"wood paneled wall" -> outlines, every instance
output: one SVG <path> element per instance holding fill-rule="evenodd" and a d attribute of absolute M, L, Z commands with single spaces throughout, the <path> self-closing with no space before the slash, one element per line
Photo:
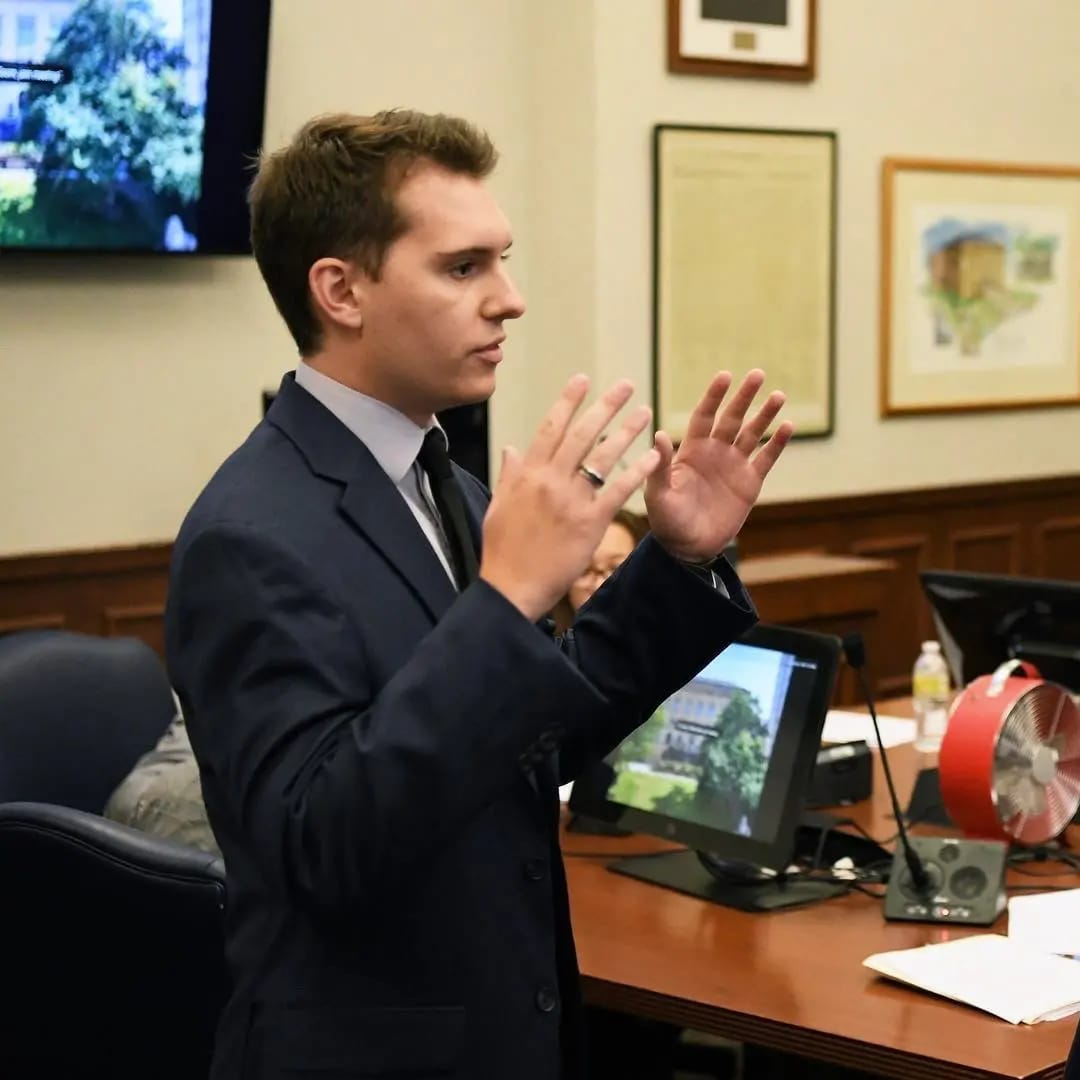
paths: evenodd
<path fill-rule="evenodd" d="M 917 576 L 923 569 L 950 569 L 1073 580 L 1080 579 L 1080 476 L 1069 476 L 762 505 L 754 510 L 740 538 L 740 555 L 752 556 L 800 548 L 885 558 L 897 565 L 888 583 L 874 641 L 868 643 L 868 665 L 881 695 L 910 693 L 911 669 L 923 639 L 934 636 L 932 618 Z"/>
<path fill-rule="evenodd" d="M 23 629 L 64 628 L 102 636 L 133 636 L 143 639 L 163 656 L 163 620 L 171 545 L 165 544 L 139 547 L 27 556 L 0 559 L 0 634 Z"/>
<path fill-rule="evenodd" d="M 923 639 L 933 634 L 932 620 L 917 577 L 921 569 L 957 569 L 1080 580 L 1080 475 L 770 504 L 756 508 L 739 539 L 741 558 L 787 551 L 814 550 L 883 558 L 897 564 L 886 584 L 884 604 L 868 648 L 869 665 L 881 695 L 909 693 L 911 667 Z M 30 627 L 65 627 L 95 634 L 139 636 L 161 653 L 163 646 L 162 622 L 170 545 L 164 544 L 122 549 L 0 558 L 0 633 Z"/>

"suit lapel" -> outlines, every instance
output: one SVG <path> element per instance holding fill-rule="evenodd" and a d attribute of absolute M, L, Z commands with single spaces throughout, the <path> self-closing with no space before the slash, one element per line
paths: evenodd
<path fill-rule="evenodd" d="M 457 592 L 403 497 L 360 439 L 353 435 L 333 414 L 297 384 L 291 374 L 286 376 L 266 418 L 294 442 L 315 474 L 337 482 L 344 487 L 338 504 L 344 516 L 365 537 L 410 588 L 434 620 L 438 620 L 454 600 Z"/>
<path fill-rule="evenodd" d="M 435 621 L 439 620 L 457 596 L 456 589 L 402 496 L 360 439 L 353 435 L 330 411 L 295 383 L 293 375 L 286 375 L 266 419 L 294 442 L 315 474 L 337 482 L 343 487 L 339 503 L 341 512 L 399 575 Z M 475 479 L 456 469 L 463 488 L 469 525 L 479 556 L 487 493 Z M 546 795 L 555 783 L 553 758 L 548 758 L 534 771 L 522 772 L 521 779 L 539 812 L 543 812 Z"/>
<path fill-rule="evenodd" d="M 445 570 L 405 501 L 380 467 L 372 460 L 370 468 L 360 469 L 346 487 L 340 502 L 341 510 L 378 550 L 410 587 L 435 621 L 443 615 L 458 595 Z"/>

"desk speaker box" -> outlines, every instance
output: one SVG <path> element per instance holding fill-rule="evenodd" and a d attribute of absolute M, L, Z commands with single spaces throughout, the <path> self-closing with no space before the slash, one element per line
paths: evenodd
<path fill-rule="evenodd" d="M 811 808 L 828 806 L 849 805 L 870 797 L 872 790 L 872 757 L 866 741 L 859 741 L 821 747 L 818 753 L 806 800 L 807 806 Z"/>
<path fill-rule="evenodd" d="M 917 836 L 908 839 L 927 871 L 928 883 L 923 891 L 915 887 L 900 844 L 896 847 L 885 902 L 885 918 L 892 920 L 950 923 L 987 926 L 993 923 L 1005 908 L 1005 880 L 1007 847 L 1003 842 Z"/>

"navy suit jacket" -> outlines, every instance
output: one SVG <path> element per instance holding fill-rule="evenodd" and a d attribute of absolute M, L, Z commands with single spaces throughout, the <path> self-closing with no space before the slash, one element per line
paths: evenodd
<path fill-rule="evenodd" d="M 189 512 L 175 544 L 166 622 L 168 665 L 188 721 L 209 816 L 228 868 L 227 947 L 236 985 L 219 1027 L 214 1077 L 359 1076 L 459 1077 L 471 1080 L 550 1080 L 581 1075 L 578 980 L 558 838 L 557 785 L 612 748 L 754 619 L 753 609 L 730 568 L 722 569 L 730 601 L 647 539 L 587 606 L 572 632 L 557 642 L 481 580 L 458 595 L 399 492 L 360 441 L 288 375 L 265 420 L 222 466 Z M 459 471 L 477 541 L 488 496 L 479 481 Z"/>

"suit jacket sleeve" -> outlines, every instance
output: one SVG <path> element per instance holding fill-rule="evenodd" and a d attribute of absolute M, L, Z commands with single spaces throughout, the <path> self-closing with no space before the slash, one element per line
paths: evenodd
<path fill-rule="evenodd" d="M 665 698 L 696 675 L 714 656 L 758 621 L 756 611 L 737 576 L 725 559 L 714 566 L 727 591 L 727 596 L 668 555 L 652 537 L 647 537 L 583 608 L 562 641 L 565 654 L 604 698 L 607 707 L 587 724 L 569 725 L 559 756 L 560 783 L 576 779 L 583 769 L 609 752 L 652 714 Z"/>
<path fill-rule="evenodd" d="M 589 605 L 562 649 L 482 580 L 469 587 L 423 639 L 405 664 L 382 682 L 373 673 L 362 635 L 299 552 L 244 524 L 208 525 L 176 549 L 166 631 L 169 667 L 189 721 L 213 825 L 242 839 L 267 884 L 303 906 L 326 914 L 386 900 L 434 854 L 458 841 L 470 822 L 563 743 L 571 769 L 610 749 L 754 618 L 752 609 L 724 598 L 648 541 Z M 745 599 L 733 574 L 728 591 Z"/>

